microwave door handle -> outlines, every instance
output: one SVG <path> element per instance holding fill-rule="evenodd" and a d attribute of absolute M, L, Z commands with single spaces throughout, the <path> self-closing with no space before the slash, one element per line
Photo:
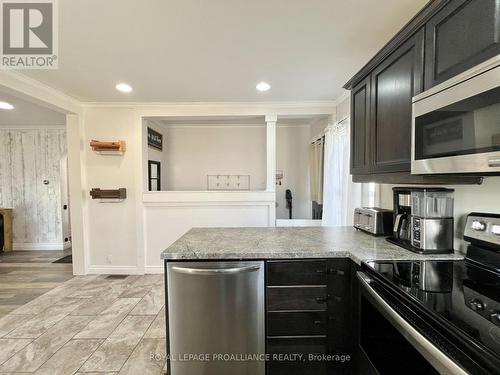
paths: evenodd
<path fill-rule="evenodd" d="M 373 288 L 370 284 L 372 281 L 367 275 L 362 272 L 358 271 L 357 276 L 361 286 L 368 293 L 370 302 L 377 308 L 402 336 L 404 336 L 411 344 L 440 374 L 451 375 L 466 375 L 469 374 L 447 356 L 437 347 L 419 332 L 393 309 Z"/>

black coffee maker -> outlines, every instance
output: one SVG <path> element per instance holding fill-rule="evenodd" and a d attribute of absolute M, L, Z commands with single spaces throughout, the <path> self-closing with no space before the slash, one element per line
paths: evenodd
<path fill-rule="evenodd" d="M 444 188 L 410 187 L 395 187 L 393 191 L 394 222 L 393 229 L 393 235 L 386 239 L 408 250 L 422 254 L 445 254 L 453 252 L 454 232 L 453 203 L 453 190 Z"/>
<path fill-rule="evenodd" d="M 409 246 L 411 243 L 411 231 L 410 227 L 411 219 L 411 188 L 402 188 L 398 187 L 393 189 L 394 223 L 392 239 L 400 244 Z"/>

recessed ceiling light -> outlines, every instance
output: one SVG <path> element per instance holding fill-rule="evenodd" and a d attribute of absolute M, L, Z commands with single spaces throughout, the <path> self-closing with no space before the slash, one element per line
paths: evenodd
<path fill-rule="evenodd" d="M 125 83 L 119 83 L 116 85 L 116 89 L 119 91 L 126 93 L 128 93 L 132 91 L 132 87 L 129 85 Z"/>
<path fill-rule="evenodd" d="M 9 110 L 15 109 L 14 108 L 14 106 L 9 103 L 1 101 L 0 102 L 0 109 Z"/>
<path fill-rule="evenodd" d="M 266 82 L 261 82 L 256 85 L 256 89 L 263 92 L 269 90 L 271 86 Z"/>

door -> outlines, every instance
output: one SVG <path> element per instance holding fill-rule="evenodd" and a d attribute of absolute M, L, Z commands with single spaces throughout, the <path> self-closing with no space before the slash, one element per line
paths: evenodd
<path fill-rule="evenodd" d="M 351 132 L 351 174 L 366 174 L 370 172 L 369 143 L 370 109 L 370 77 L 367 77 L 353 88 L 351 94 L 351 111 L 352 115 Z"/>
<path fill-rule="evenodd" d="M 157 161 L 148 160 L 148 190 L 151 191 L 161 191 L 161 163 Z"/>
<path fill-rule="evenodd" d="M 216 375 L 223 374 L 246 375 L 263 375 L 265 370 L 265 358 L 264 263 L 260 261 L 234 261 L 230 262 L 169 262 L 167 266 L 170 363 L 171 375 Z"/>
<path fill-rule="evenodd" d="M 500 2 L 496 0 L 452 0 L 426 24 L 426 61 L 425 66 L 426 72 L 425 87 L 428 89 L 500 53 Z"/>
<path fill-rule="evenodd" d="M 371 92 L 372 96 L 371 119 L 371 155 L 373 162 L 373 172 L 409 172 L 411 168 L 411 141 L 412 97 L 423 91 L 423 49 L 424 33 L 422 29 L 402 45 L 377 67 L 372 74 Z"/>
<path fill-rule="evenodd" d="M 71 232 L 70 209 L 70 202 L 68 184 L 69 186 L 68 173 L 68 159 L 66 155 L 60 160 L 60 172 L 61 180 L 60 178 L 61 201 L 61 210 L 62 232 L 63 248 L 66 249 L 71 247 Z"/>

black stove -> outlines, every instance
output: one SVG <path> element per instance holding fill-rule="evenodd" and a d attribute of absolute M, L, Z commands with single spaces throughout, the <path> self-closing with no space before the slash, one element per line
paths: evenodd
<path fill-rule="evenodd" d="M 470 242 L 466 258 L 461 261 L 376 261 L 362 263 L 362 272 L 370 278 L 370 286 L 386 302 L 425 337 L 467 372 L 475 374 L 500 374 L 500 232 L 500 216 L 496 215 L 472 213 L 468 217 L 464 238 Z"/>

